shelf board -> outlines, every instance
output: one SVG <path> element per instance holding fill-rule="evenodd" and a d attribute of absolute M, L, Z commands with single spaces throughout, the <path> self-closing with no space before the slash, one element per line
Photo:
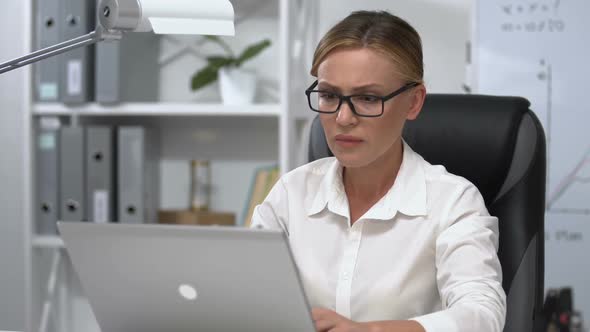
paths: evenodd
<path fill-rule="evenodd" d="M 247 116 L 258 117 L 262 116 L 271 117 L 278 117 L 281 112 L 280 104 L 225 105 L 221 104 L 175 103 L 155 103 L 125 103 L 113 105 L 104 105 L 96 103 L 92 103 L 77 105 L 67 105 L 60 103 L 35 103 L 33 107 L 33 114 L 40 116 L 70 116 L 74 115 L 85 116 Z"/>
<path fill-rule="evenodd" d="M 32 240 L 32 246 L 35 248 L 65 248 L 65 246 L 63 241 L 60 236 L 54 235 L 35 235 Z"/>

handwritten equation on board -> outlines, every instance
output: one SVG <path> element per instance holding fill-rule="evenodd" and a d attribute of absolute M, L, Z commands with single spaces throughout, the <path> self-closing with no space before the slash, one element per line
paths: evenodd
<path fill-rule="evenodd" d="M 499 6 L 503 16 L 503 20 L 500 26 L 501 31 L 509 33 L 511 32 L 544 33 L 542 32 L 555 33 L 564 32 L 566 28 L 566 24 L 564 20 L 559 17 L 559 10 L 561 6 L 561 0 L 553 0 L 549 1 L 539 1 L 523 3 L 506 3 Z"/>

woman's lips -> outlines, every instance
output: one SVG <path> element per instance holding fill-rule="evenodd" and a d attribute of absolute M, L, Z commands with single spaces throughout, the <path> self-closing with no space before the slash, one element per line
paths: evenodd
<path fill-rule="evenodd" d="M 335 136 L 335 140 L 336 144 L 342 147 L 355 147 L 361 144 L 363 141 L 361 138 L 350 135 L 341 135 L 343 134 Z"/>

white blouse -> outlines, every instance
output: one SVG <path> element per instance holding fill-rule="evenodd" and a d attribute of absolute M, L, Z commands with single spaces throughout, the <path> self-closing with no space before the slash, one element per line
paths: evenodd
<path fill-rule="evenodd" d="M 251 227 L 281 229 L 286 232 L 311 306 L 328 308 L 355 321 L 366 321 L 412 319 L 418 321 L 428 332 L 443 331 L 503 331 L 506 311 L 506 297 L 501 285 L 502 277 L 501 267 L 497 256 L 498 240 L 498 219 L 489 215 L 481 195 L 475 186 L 465 179 L 448 173 L 443 166 L 433 166 L 416 153 L 404 141 L 403 160 L 394 184 L 387 194 L 351 226 L 348 202 L 342 179 L 342 167 L 335 158 L 324 158 L 298 168 L 281 177 L 264 202 L 255 209 Z"/>

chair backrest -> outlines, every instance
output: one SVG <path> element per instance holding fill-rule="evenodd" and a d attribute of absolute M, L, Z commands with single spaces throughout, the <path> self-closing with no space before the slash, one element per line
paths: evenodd
<path fill-rule="evenodd" d="M 493 96 L 430 94 L 427 98 L 421 114 L 416 121 L 408 121 L 404 129 L 403 136 L 410 146 L 432 164 L 443 164 L 449 172 L 464 177 L 476 185 L 484 197 L 489 213 L 499 218 L 500 242 L 498 255 L 503 269 L 503 287 L 507 295 L 507 318 L 504 332 L 523 332 L 534 331 L 542 322 L 542 311 L 544 288 L 544 229 L 546 166 L 546 151 L 544 131 L 537 117 L 529 108 L 530 104 L 526 99 L 515 97 L 497 97 Z M 309 161 L 333 155 L 327 145 L 319 117 L 315 117 L 311 130 L 309 146 Z"/>

